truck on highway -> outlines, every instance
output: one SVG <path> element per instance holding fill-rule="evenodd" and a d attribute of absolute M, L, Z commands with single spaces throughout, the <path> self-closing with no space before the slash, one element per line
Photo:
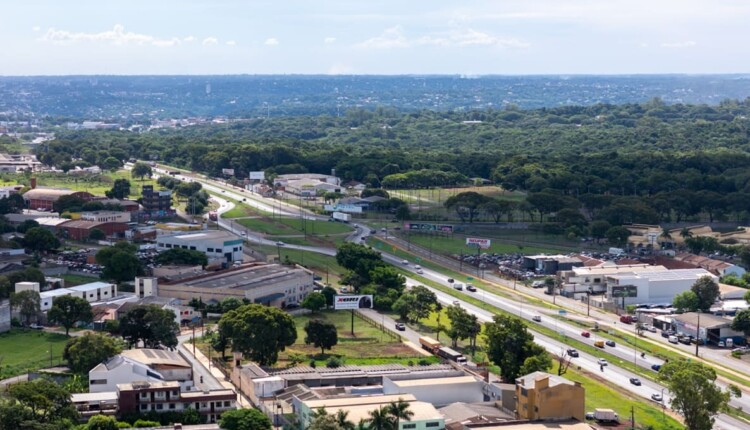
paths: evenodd
<path fill-rule="evenodd" d="M 438 349 L 442 346 L 440 342 L 432 338 L 424 336 L 419 338 L 419 342 L 422 348 L 428 351 L 433 354 L 437 354 Z"/>
<path fill-rule="evenodd" d="M 594 412 L 594 418 L 597 422 L 602 423 L 619 423 L 619 416 L 614 410 L 610 409 L 597 408 Z"/>
<path fill-rule="evenodd" d="M 351 216 L 352 215 L 341 212 L 333 212 L 332 215 L 332 219 L 336 221 L 344 222 L 345 223 L 349 223 L 351 220 Z"/>
<path fill-rule="evenodd" d="M 460 353 L 450 348 L 446 347 L 440 347 L 437 351 L 437 355 L 442 358 L 456 362 L 456 363 L 464 365 L 467 364 L 467 359 Z"/>
<path fill-rule="evenodd" d="M 209 214 L 209 220 L 212 221 L 218 221 L 218 213 L 215 211 L 210 211 Z"/>

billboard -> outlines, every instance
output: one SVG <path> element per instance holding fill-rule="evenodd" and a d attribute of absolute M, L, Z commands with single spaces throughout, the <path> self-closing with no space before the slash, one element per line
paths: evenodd
<path fill-rule="evenodd" d="M 345 310 L 365 308 L 373 308 L 373 295 L 336 295 L 334 298 L 334 310 Z"/>
<path fill-rule="evenodd" d="M 633 297 L 637 297 L 637 287 L 632 285 L 627 286 L 612 286 L 612 298 L 620 298 L 627 297 L 625 298 Z"/>
<path fill-rule="evenodd" d="M 225 168 L 223 169 L 222 170 L 222 174 L 229 176 L 234 176 L 234 169 L 231 169 Z"/>
<path fill-rule="evenodd" d="M 453 226 L 451 225 L 434 224 L 418 223 L 405 223 L 403 228 L 406 230 L 413 231 L 434 232 L 453 233 Z"/>
<path fill-rule="evenodd" d="M 263 171 L 253 171 L 249 172 L 249 179 L 252 180 L 264 180 L 265 178 L 265 172 Z"/>
<path fill-rule="evenodd" d="M 466 245 L 470 247 L 477 247 L 482 249 L 486 249 L 490 248 L 491 244 L 491 240 L 489 239 L 477 238 L 471 238 L 467 237 L 466 240 Z"/>
<path fill-rule="evenodd" d="M 354 205 L 346 204 L 338 204 L 334 205 L 325 205 L 324 207 L 325 211 L 334 212 L 357 213 L 362 213 L 362 207 Z"/>

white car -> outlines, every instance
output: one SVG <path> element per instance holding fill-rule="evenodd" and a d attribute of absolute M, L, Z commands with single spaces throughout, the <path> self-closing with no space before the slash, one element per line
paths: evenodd
<path fill-rule="evenodd" d="M 409 264 L 408 260 L 404 259 L 403 261 L 402 259 L 402 264 L 405 265 L 409 265 Z"/>
<path fill-rule="evenodd" d="M 418 274 L 424 274 L 424 271 L 421 269 L 417 269 L 416 272 Z"/>
<path fill-rule="evenodd" d="M 607 366 L 608 364 L 607 360 L 602 358 L 599 358 L 597 362 L 600 366 Z"/>

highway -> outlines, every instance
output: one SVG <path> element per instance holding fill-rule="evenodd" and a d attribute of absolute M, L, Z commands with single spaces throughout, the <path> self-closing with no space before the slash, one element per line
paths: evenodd
<path fill-rule="evenodd" d="M 524 304 L 504 298 L 481 289 L 473 293 L 464 290 L 463 294 L 470 294 L 492 306 L 517 315 L 526 320 L 530 331 L 534 334 L 536 342 L 552 354 L 558 355 L 569 346 L 534 331 L 534 325 L 539 324 L 559 332 L 564 335 L 592 345 L 596 339 L 593 333 L 591 338 L 581 337 L 581 329 L 551 316 L 557 311 Z M 642 360 L 631 348 L 617 347 L 606 347 L 606 352 L 616 356 L 619 361 L 609 363 L 602 372 L 598 363 L 599 358 L 579 351 L 580 356 L 573 359 L 573 364 L 592 373 L 603 373 L 610 382 L 614 383 L 624 390 L 639 396 L 650 402 L 653 394 L 663 394 L 664 404 L 668 404 L 670 398 L 666 388 L 645 378 L 641 379 L 642 385 L 636 386 L 630 383 L 630 378 L 639 376 L 617 366 L 618 362 L 633 361 L 647 372 L 652 372 L 651 365 L 663 363 L 649 356 Z M 270 213 L 273 203 L 264 202 L 267 198 L 249 193 L 237 193 L 208 183 L 206 179 L 191 177 L 178 177 L 183 180 L 194 180 L 202 183 L 205 188 Z M 492 320 L 492 314 L 461 299 L 425 285 L 424 286 L 435 293 L 441 303 L 452 306 L 457 300 L 459 305 L 485 322 Z M 714 428 L 722 430 L 743 430 L 748 428 L 747 424 L 725 414 L 720 414 Z M 219 218 L 219 225 L 223 228 L 234 231 L 245 231 L 250 242 L 275 246 L 275 242 L 264 239 L 259 235 Z M 286 244 L 288 248 L 334 256 L 336 251 L 330 248 L 300 246 Z M 402 264 L 402 259 L 381 250 L 384 261 L 416 273 L 416 269 L 411 264 L 407 265 Z M 447 277 L 437 272 L 423 268 L 421 276 L 447 286 Z M 732 398 L 729 405 L 750 411 L 750 397 Z M 356 232 L 347 239 L 359 243 L 362 237 L 368 234 L 369 230 L 355 224 Z M 221 205 L 220 212 L 225 212 L 233 208 L 233 203 L 223 199 L 215 198 Z M 293 216 L 300 216 L 298 207 L 296 212 L 291 212 L 287 206 L 283 209 L 279 205 L 277 213 Z M 407 277 L 407 285 L 424 285 L 413 279 Z M 530 319 L 535 316 L 541 316 L 541 322 L 537 323 Z M 308 219 L 328 219 L 307 214 Z"/>

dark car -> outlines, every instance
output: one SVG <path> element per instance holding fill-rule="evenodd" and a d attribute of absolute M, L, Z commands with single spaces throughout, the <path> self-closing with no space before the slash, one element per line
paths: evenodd
<path fill-rule="evenodd" d="M 651 367 L 651 369 L 659 373 L 661 366 L 660 364 L 653 364 Z"/>
<path fill-rule="evenodd" d="M 395 326 L 396 330 L 401 331 L 405 331 L 406 329 L 406 328 L 405 324 L 401 323 L 396 323 Z"/>
<path fill-rule="evenodd" d="M 691 343 L 691 338 L 687 336 L 683 336 L 683 337 L 678 338 L 678 342 L 686 345 L 690 345 Z"/>
<path fill-rule="evenodd" d="M 567 350 L 567 354 L 571 357 L 579 357 L 579 353 L 576 349 L 572 349 L 572 348 Z"/>
<path fill-rule="evenodd" d="M 606 345 L 610 347 L 615 347 L 616 345 L 615 341 L 609 340 L 605 342 Z"/>
<path fill-rule="evenodd" d="M 474 286 L 470 284 L 467 284 L 466 289 L 468 291 L 472 292 L 476 292 L 477 290 L 478 289 Z"/>
<path fill-rule="evenodd" d="M 661 333 L 661 336 L 665 338 L 667 338 L 670 336 L 674 335 L 676 333 L 672 330 L 668 330 L 664 331 L 664 329 Z"/>
<path fill-rule="evenodd" d="M 641 385 L 641 383 L 640 379 L 636 378 L 630 378 L 630 383 L 634 385 L 639 386 Z"/>

